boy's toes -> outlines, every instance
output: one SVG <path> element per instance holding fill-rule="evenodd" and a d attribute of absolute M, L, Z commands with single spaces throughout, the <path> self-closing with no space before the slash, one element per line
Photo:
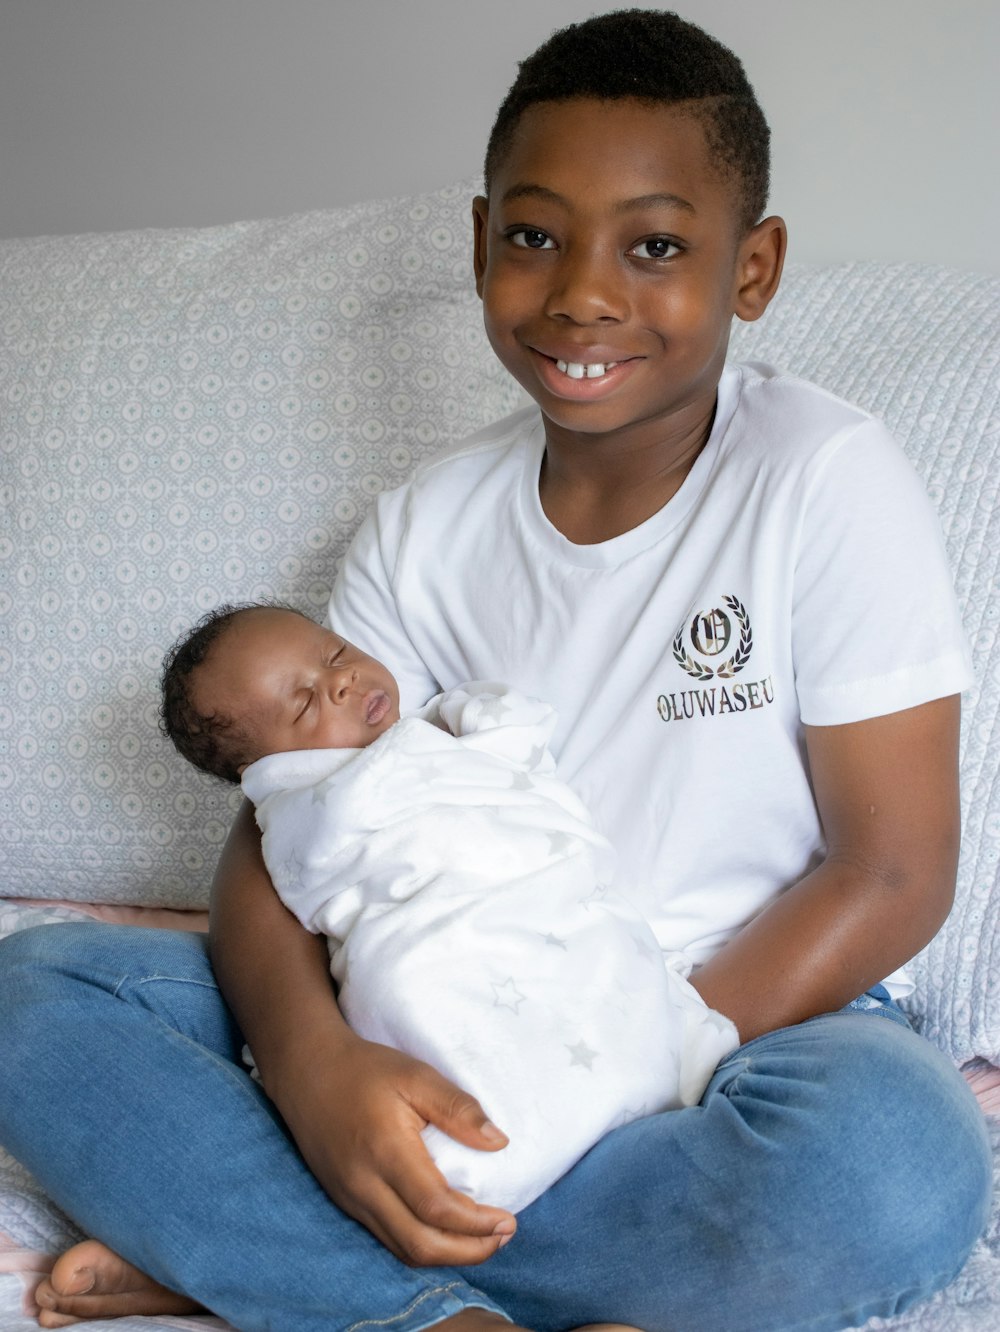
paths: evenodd
<path fill-rule="evenodd" d="M 47 1310 L 41 1309 L 38 1316 L 39 1326 L 43 1328 L 56 1329 L 78 1324 L 83 1320 L 73 1315 L 65 1315 Z"/>
<path fill-rule="evenodd" d="M 111 1318 L 135 1315 L 180 1314 L 199 1310 L 196 1303 L 167 1289 L 99 1242 L 88 1240 L 72 1248 L 57 1259 L 49 1276 L 42 1279 L 35 1293 L 40 1327 L 61 1328 L 88 1319 Z"/>

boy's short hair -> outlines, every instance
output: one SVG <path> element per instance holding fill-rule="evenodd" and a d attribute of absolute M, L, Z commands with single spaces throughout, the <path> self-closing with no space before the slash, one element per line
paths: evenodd
<path fill-rule="evenodd" d="M 210 650 L 242 614 L 262 609 L 283 609 L 301 615 L 295 608 L 282 603 L 261 601 L 252 603 L 224 604 L 205 614 L 166 654 L 161 675 L 160 729 L 184 758 L 201 770 L 235 784 L 240 782 L 240 767 L 247 762 L 250 734 L 246 725 L 220 713 L 201 714 L 194 706 L 190 693 L 190 676 L 204 662 Z"/>
<path fill-rule="evenodd" d="M 633 99 L 650 104 L 703 103 L 690 109 L 702 120 L 709 148 L 722 172 L 738 180 L 740 225 L 747 230 L 763 217 L 768 199 L 770 167 L 770 129 L 739 59 L 715 38 L 671 12 L 629 9 L 602 14 L 559 30 L 519 65 L 519 72 L 499 109 L 489 138 L 484 169 L 487 195 L 523 113 L 534 104 L 582 98 L 601 100 Z"/>

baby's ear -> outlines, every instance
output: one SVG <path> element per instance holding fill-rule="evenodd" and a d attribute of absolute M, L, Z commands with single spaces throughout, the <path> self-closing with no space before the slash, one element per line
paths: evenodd
<path fill-rule="evenodd" d="M 740 245 L 737 267 L 734 314 L 745 322 L 753 322 L 762 316 L 778 288 L 787 247 L 787 232 L 783 219 L 773 215 L 759 223 L 747 233 Z"/>

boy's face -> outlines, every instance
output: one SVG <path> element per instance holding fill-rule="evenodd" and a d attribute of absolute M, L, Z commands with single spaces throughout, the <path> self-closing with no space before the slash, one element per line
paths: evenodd
<path fill-rule="evenodd" d="M 191 676 L 190 686 L 193 705 L 204 714 L 213 711 L 238 719 L 248 731 L 253 758 L 298 749 L 366 747 L 399 719 L 398 687 L 388 670 L 334 633 L 293 612 L 264 608 L 243 614 L 223 633 Z"/>
<path fill-rule="evenodd" d="M 740 228 L 737 185 L 714 165 L 700 119 L 689 111 L 631 101 L 576 100 L 535 105 L 525 112 L 491 186 L 490 200 L 476 200 L 476 271 L 488 335 L 499 359 L 541 407 L 550 429 L 604 435 L 625 431 L 654 439 L 665 423 L 712 412 L 733 315 L 755 319 L 766 307 L 773 285 L 761 296 L 747 278 L 759 275 L 757 232 L 766 232 L 775 286 L 783 252 L 783 228 L 776 218 L 744 234 Z"/>

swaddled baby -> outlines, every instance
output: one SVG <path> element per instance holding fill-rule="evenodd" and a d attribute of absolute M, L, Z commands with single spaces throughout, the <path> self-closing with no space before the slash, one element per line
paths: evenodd
<path fill-rule="evenodd" d="M 739 1044 L 734 1024 L 707 1006 L 687 980 L 683 956 L 664 956 L 647 922 L 609 885 L 615 869 L 611 845 L 593 827 L 579 799 L 557 775 L 548 745 L 556 720 L 552 708 L 498 684 L 472 683 L 441 693 L 416 714 L 400 718 L 397 685 L 386 667 L 296 611 L 269 605 L 215 611 L 170 653 L 164 672 L 164 729 L 182 753 L 201 768 L 241 784 L 256 809 L 267 867 L 280 898 L 309 930 L 327 935 L 340 1009 L 357 1034 L 421 1058 L 474 1097 L 510 1140 L 500 1152 L 476 1152 L 428 1125 L 425 1143 L 448 1182 L 482 1202 L 516 1212 L 542 1193 L 609 1130 L 645 1114 L 696 1104 L 719 1060 Z"/>

